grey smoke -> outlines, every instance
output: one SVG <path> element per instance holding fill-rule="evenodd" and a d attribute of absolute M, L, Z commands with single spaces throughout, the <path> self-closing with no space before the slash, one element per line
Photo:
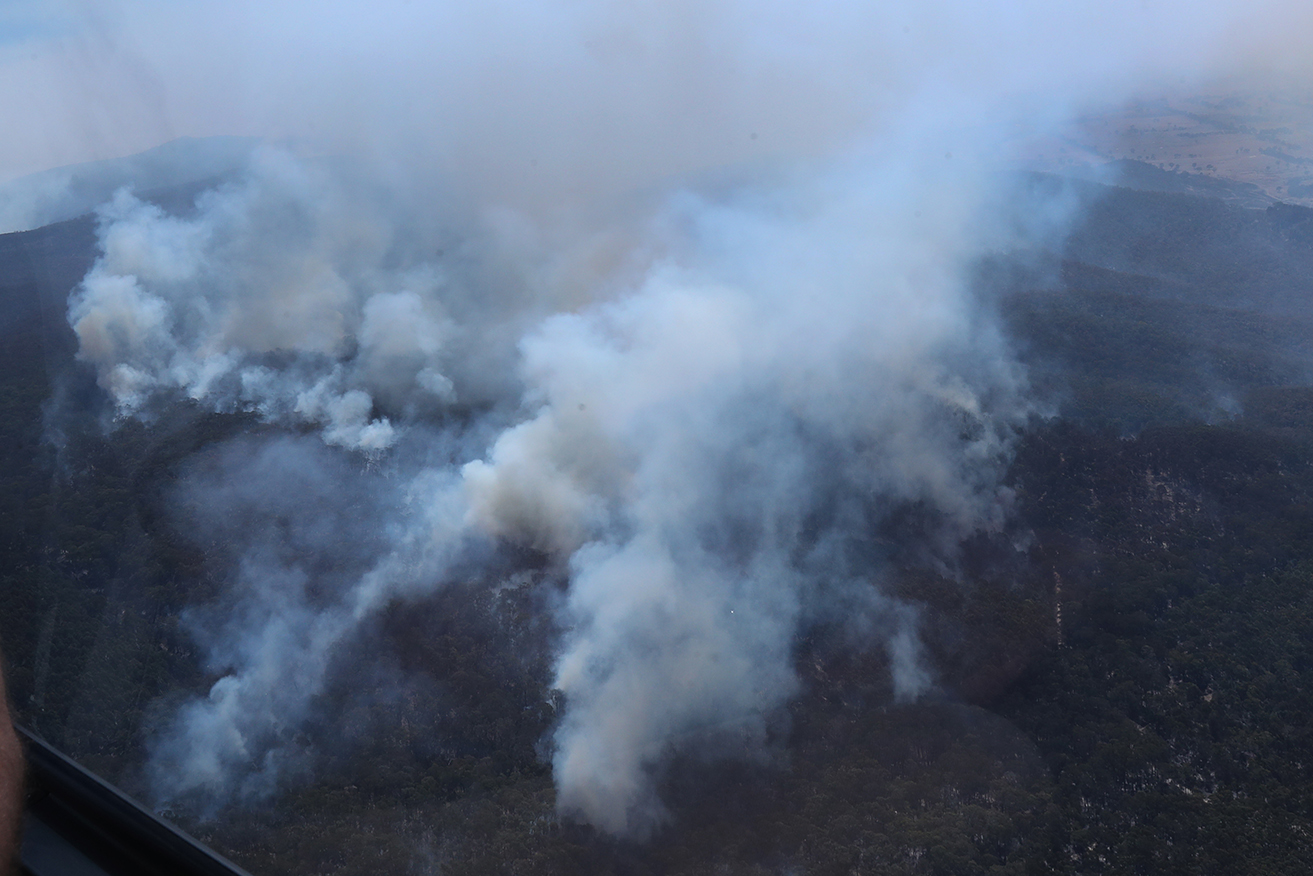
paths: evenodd
<path fill-rule="evenodd" d="M 517 2 L 406 12 L 389 4 L 363 18 L 350 3 L 272 4 L 267 30 L 238 27 L 254 8 L 206 9 L 229 51 L 184 59 L 165 44 L 201 13 L 127 1 L 106 33 L 135 35 L 141 56 L 177 75 L 157 105 L 170 124 L 270 133 L 292 141 L 263 148 L 184 217 L 170 216 L 123 189 L 99 209 L 101 257 L 70 300 L 69 323 L 121 416 L 146 418 L 182 397 L 217 411 L 248 411 L 301 436 L 219 452 L 183 492 L 206 498 L 181 515 L 196 532 L 234 543 L 230 594 L 192 619 L 218 683 L 180 709 L 157 738 L 152 773 L 161 802 L 200 794 L 218 802 L 267 794 L 300 765 L 288 739 L 326 685 L 335 652 L 390 600 L 423 599 L 499 543 L 536 550 L 569 574 L 554 679 L 567 704 L 552 741 L 559 809 L 612 833 L 642 835 L 664 817 L 653 779 L 672 750 L 729 739 L 760 746 L 770 719 L 798 690 L 791 651 L 798 630 L 842 609 L 864 642 L 887 652 L 895 695 L 913 699 L 935 683 L 918 639 L 915 607 L 883 594 L 884 567 L 866 535 L 883 514 L 910 503 L 932 510 L 941 550 L 1007 519 L 1009 496 L 998 484 L 1015 429 L 1031 412 L 1024 378 L 991 316 L 965 282 L 974 259 L 1061 233 L 1070 203 L 1025 201 L 1003 166 L 1017 137 L 1041 133 L 1084 105 L 1121 99 L 1156 77 L 1229 70 L 1256 57 L 1284 5 L 991 3 L 845 4 L 804 17 L 793 4 L 572 4 L 553 12 Z M 333 63 L 286 64 L 265 33 L 341 48 Z M 256 520 L 282 513 L 291 527 L 227 532 L 224 514 L 238 510 Z M 240 100 L 203 100 L 218 83 L 233 83 Z M 288 494 L 307 504 L 279 510 Z"/>
<path fill-rule="evenodd" d="M 455 560 L 456 544 L 443 545 L 440 533 L 460 531 L 450 498 L 455 479 L 419 474 L 399 488 L 317 439 L 287 436 L 233 441 L 194 458 L 175 503 L 195 540 L 228 556 L 219 560 L 231 570 L 226 591 L 217 604 L 195 608 L 185 619 L 206 654 L 204 669 L 222 675 L 205 696 L 186 703 L 169 719 L 157 738 L 148 774 L 163 800 L 182 800 L 209 814 L 230 802 L 258 799 L 274 792 L 280 781 L 309 767 L 303 751 L 291 743 L 325 685 L 334 655 L 361 620 L 380 607 L 380 601 L 422 581 L 425 587 Z"/>
<path fill-rule="evenodd" d="M 1020 377 L 988 325 L 971 325 L 971 305 L 957 275 L 969 253 L 957 227 L 932 243 L 945 218 L 890 217 L 886 176 L 844 171 L 759 212 L 756 204 L 681 204 L 680 219 L 698 245 L 682 265 L 662 265 L 622 299 L 549 320 L 523 344 L 525 378 L 541 409 L 497 438 L 487 459 L 464 466 L 472 513 L 485 531 L 570 557 L 567 632 L 555 679 L 568 704 L 553 759 L 561 806 L 617 833 L 642 831 L 661 815 L 649 777 L 674 741 L 706 726 L 760 740 L 767 717 L 795 692 L 790 647 L 807 602 L 825 588 L 878 585 L 879 568 L 863 568 L 845 555 L 861 530 L 813 531 L 814 520 L 841 503 L 895 504 L 921 501 L 941 511 L 958 534 L 999 522 L 1003 500 L 993 484 L 1007 447 L 1007 429 L 1026 414 Z M 915 664 L 914 631 L 904 626 L 889 644 L 900 695 L 918 694 L 927 672 Z"/>
<path fill-rule="evenodd" d="M 392 263 L 397 249 L 357 201 L 339 215 L 332 183 L 284 154 L 258 153 L 245 178 L 200 197 L 195 218 L 176 219 L 122 191 L 101 213 L 102 256 L 70 302 L 70 322 L 123 416 L 142 416 L 179 395 L 221 411 L 250 410 L 274 424 L 318 429 L 320 450 L 288 439 L 215 457 L 209 476 L 191 478 L 191 526 L 213 542 L 236 545 L 227 613 L 196 615 L 210 670 L 225 673 L 205 697 L 186 704 L 158 740 L 152 773 L 162 798 L 244 799 L 272 791 L 297 760 L 286 742 L 325 685 L 334 654 L 361 623 L 394 598 L 421 598 L 448 580 L 455 562 L 491 539 L 536 549 L 570 568 L 556 681 L 568 705 L 554 739 L 560 807 L 615 833 L 643 833 L 662 817 L 651 779 L 670 746 L 727 735 L 760 745 L 768 720 L 798 689 L 791 662 L 794 633 L 826 600 L 844 598 L 888 652 L 897 696 L 913 698 L 929 685 L 910 608 L 879 595 L 879 561 L 861 550 L 863 521 L 901 503 L 920 502 L 940 512 L 947 541 L 1002 523 L 1008 498 L 995 484 L 1014 427 L 1028 414 L 1023 379 L 987 314 L 976 309 L 961 278 L 983 241 L 951 167 L 906 199 L 905 167 L 867 164 L 864 156 L 785 183 L 754 183 L 711 197 L 684 190 L 662 203 L 638 238 L 663 248 L 610 297 L 538 320 L 506 361 L 520 387 L 517 398 L 480 416 L 487 443 L 456 447 L 439 466 L 421 462 L 397 441 L 456 442 L 433 427 L 464 393 L 459 369 L 447 368 L 448 340 L 471 331 L 450 318 L 450 269 L 440 261 Z M 372 483 L 384 504 L 366 506 L 323 485 L 353 480 L 331 445 L 381 458 L 390 476 Z M 281 517 L 293 525 L 232 530 L 223 521 Z M 492 300 L 483 324 L 494 324 L 503 302 Z M 465 271 L 465 281 L 500 272 Z M 295 216 L 290 233 L 274 223 Z"/>

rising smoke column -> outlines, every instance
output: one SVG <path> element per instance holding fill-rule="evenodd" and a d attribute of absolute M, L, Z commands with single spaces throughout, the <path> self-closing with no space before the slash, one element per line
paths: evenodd
<path fill-rule="evenodd" d="M 846 169 L 781 197 L 764 213 L 754 201 L 713 206 L 695 200 L 678 208 L 695 250 L 683 265 L 660 265 L 632 293 L 584 312 L 553 317 L 523 342 L 525 376 L 542 409 L 498 438 L 487 459 L 463 468 L 475 518 L 486 531 L 571 558 L 565 641 L 555 680 L 569 706 L 557 733 L 554 767 L 562 808 L 616 833 L 643 832 L 661 817 L 651 778 L 671 746 L 729 738 L 760 744 L 769 716 L 796 692 L 791 647 L 799 625 L 820 601 L 848 591 L 887 634 L 897 696 L 915 697 L 928 682 L 904 608 L 877 596 L 881 569 L 861 547 L 881 514 L 915 501 L 939 512 L 953 537 L 1000 523 L 1006 500 L 995 484 L 1013 427 L 1027 414 L 1021 378 L 988 321 L 978 321 L 960 275 L 970 254 L 966 212 L 890 214 L 901 168 Z"/>
<path fill-rule="evenodd" d="M 416 599 L 465 574 L 500 543 L 535 549 L 569 571 L 555 681 L 566 696 L 553 761 L 561 809 L 615 833 L 641 834 L 663 817 L 653 780 L 671 749 L 760 742 L 768 719 L 796 690 L 790 646 L 799 629 L 843 605 L 889 654 L 897 695 L 914 698 L 934 677 L 919 657 L 914 610 L 880 596 L 881 565 L 866 538 L 885 513 L 910 502 L 930 510 L 945 550 L 967 532 L 999 525 L 1008 502 L 996 483 L 1012 430 L 1028 412 L 1023 375 L 963 280 L 973 258 L 1061 228 L 1064 204 L 1014 202 L 996 170 L 1012 134 L 1039 132 L 1087 103 L 1122 99 L 1141 77 L 1201 73 L 1225 36 L 1242 56 L 1283 4 L 1257 4 L 1243 16 L 1226 3 L 944 3 L 842 4 L 802 17 L 793 3 L 571 4 L 554 13 L 516 2 L 487 3 L 487 13 L 435 4 L 412 22 L 397 4 L 371 16 L 340 1 L 312 14 L 295 3 L 274 3 L 270 21 L 340 48 L 331 65 L 286 66 L 287 46 L 268 47 L 238 13 L 217 23 L 244 64 L 171 55 L 175 10 L 124 2 L 125 27 L 144 20 L 139 43 L 195 90 L 260 82 L 243 115 L 192 116 L 207 104 L 181 86 L 161 103 L 197 126 L 263 122 L 282 136 L 323 128 L 334 148 L 364 156 L 364 173 L 273 148 L 198 202 L 195 216 L 168 217 L 127 191 L 100 210 L 101 258 L 70 301 L 70 324 L 121 415 L 143 417 L 181 398 L 318 436 L 219 457 L 222 475 L 192 485 L 256 478 L 270 460 L 296 458 L 310 470 L 296 488 L 331 506 L 344 455 L 381 474 L 367 485 L 376 531 L 330 547 L 307 535 L 242 545 L 223 610 L 195 621 L 219 683 L 180 711 L 157 740 L 154 770 L 161 800 L 199 794 L 220 802 L 270 792 L 280 778 L 287 736 L 326 685 L 333 655 L 389 599 Z M 319 551 L 349 554 L 351 575 L 315 581 Z M 221 500 L 258 518 L 268 499 L 257 489 Z M 293 531 L 317 532 L 324 519 L 310 509 Z M 190 523 L 203 535 L 218 524 L 193 512 Z"/>

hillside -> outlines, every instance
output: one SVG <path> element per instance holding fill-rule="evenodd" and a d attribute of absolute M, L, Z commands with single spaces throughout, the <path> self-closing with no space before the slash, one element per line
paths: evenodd
<path fill-rule="evenodd" d="M 714 756 L 749 744 L 707 728 L 707 745 L 671 756 L 657 778 L 669 817 L 647 840 L 619 841 L 557 816 L 547 748 L 561 699 L 549 686 L 563 571 L 531 550 L 502 553 L 478 575 L 416 603 L 393 603 L 333 657 L 339 665 L 306 725 L 283 730 L 302 759 L 274 799 L 208 813 L 197 800 L 168 814 L 254 873 L 893 873 L 926 874 L 1297 872 L 1313 857 L 1313 639 L 1313 316 L 1313 210 L 1278 203 L 1258 211 L 1195 195 L 1085 185 L 1086 216 L 1043 270 L 998 261 L 980 266 L 980 283 L 997 302 L 1043 410 L 1021 430 L 1005 481 L 1015 500 L 1003 530 L 970 538 L 947 565 L 928 545 L 937 529 L 925 508 L 906 506 L 870 527 L 866 549 L 888 563 L 888 591 L 915 605 L 935 684 L 911 703 L 895 699 L 884 649 L 853 647 L 841 619 L 817 618 L 791 646 L 802 691 L 766 724 L 764 749 L 745 761 Z M 0 550 L 4 551 L 0 630 L 18 720 L 134 794 L 148 794 L 144 764 L 153 732 L 190 691 L 205 690 L 223 671 L 201 665 L 191 620 L 222 593 L 221 545 L 197 543 L 170 523 L 175 484 L 204 470 L 208 456 L 274 429 L 252 416 L 181 407 L 154 421 L 106 430 L 107 406 L 89 370 L 75 361 L 64 298 L 94 257 L 93 223 L 86 218 L 0 238 L 0 447 Z M 340 455 L 344 487 L 372 475 Z"/>

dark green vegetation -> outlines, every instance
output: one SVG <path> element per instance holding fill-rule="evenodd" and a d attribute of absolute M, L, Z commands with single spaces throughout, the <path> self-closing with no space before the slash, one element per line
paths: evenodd
<path fill-rule="evenodd" d="M 675 753 L 660 779 L 670 821 L 645 843 L 612 841 L 556 817 L 546 747 L 557 706 L 549 686 L 553 573 L 527 562 L 513 587 L 475 580 L 421 604 L 394 604 L 339 660 L 375 675 L 339 672 L 317 708 L 344 732 L 298 740 L 315 769 L 274 801 L 203 822 L 175 813 L 191 830 L 258 873 L 927 873 L 1299 873 L 1313 857 L 1313 514 L 1313 212 L 1279 205 L 1258 212 L 1186 195 L 1088 188 L 1091 206 L 1065 253 L 1044 269 L 986 271 L 1039 394 L 1060 416 L 1035 420 L 1019 439 L 1009 481 L 1017 497 L 1008 531 L 970 540 L 953 570 L 927 568 L 915 550 L 898 551 L 886 586 L 920 607 L 924 643 L 939 674 L 939 693 L 917 704 L 891 703 L 883 652 L 854 650 L 837 629 L 811 628 L 795 645 L 804 691 L 772 729 L 771 750 L 742 759 Z M 179 410 L 163 421 L 103 432 L 99 391 L 73 360 L 63 298 L 87 267 L 93 241 L 87 220 L 0 239 L 0 551 L 0 626 L 16 709 L 26 724 L 135 793 L 150 731 L 182 697 L 209 685 L 182 619 L 185 608 L 213 601 L 224 584 L 215 549 L 191 543 L 169 526 L 169 490 L 196 451 L 263 428 L 249 419 Z M 895 545 L 916 544 L 917 514 L 910 508 L 874 536 Z"/>

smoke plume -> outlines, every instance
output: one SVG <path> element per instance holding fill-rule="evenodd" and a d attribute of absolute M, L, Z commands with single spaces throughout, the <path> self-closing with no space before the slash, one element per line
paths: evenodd
<path fill-rule="evenodd" d="M 840 4 L 803 13 L 794 4 L 493 4 L 358 9 L 346 2 L 186 8 L 141 0 L 84 33 L 71 24 L 38 65 L 68 56 L 103 65 L 107 81 L 132 81 L 157 68 L 171 76 L 107 126 L 115 143 L 182 133 L 261 134 L 271 140 L 181 215 L 170 215 L 124 188 L 98 210 L 100 258 L 70 299 L 69 323 L 121 417 L 149 418 L 182 398 L 217 411 L 251 411 L 275 428 L 200 459 L 178 494 L 179 518 L 200 539 L 229 544 L 229 593 L 189 619 L 219 680 L 160 729 L 151 770 L 159 799 L 239 800 L 267 794 L 301 765 L 291 740 L 333 672 L 333 658 L 379 609 L 469 578 L 506 546 L 535 553 L 566 576 L 554 680 L 566 705 L 551 742 L 559 809 L 615 834 L 642 835 L 664 817 L 654 782 L 670 752 L 694 747 L 760 750 L 771 718 L 798 691 L 792 652 L 799 630 L 840 612 L 888 657 L 895 696 L 915 699 L 935 682 L 918 641 L 915 606 L 885 595 L 883 558 L 870 533 L 896 508 L 923 508 L 945 557 L 965 535 L 1002 525 L 1009 498 L 998 482 L 1015 429 L 1031 412 L 1024 375 L 966 279 L 979 256 L 1055 240 L 1072 204 L 1030 200 L 1006 169 L 1010 145 L 1097 101 L 1115 101 L 1160 78 L 1236 70 L 1257 54 L 1282 5 L 1087 3 Z M 204 24 L 227 51 L 184 56 L 172 41 Z M 298 53 L 334 61 L 287 64 Z"/>
<path fill-rule="evenodd" d="M 70 321 L 121 415 L 144 417 L 182 395 L 217 411 L 245 411 L 319 439 L 282 438 L 221 450 L 188 477 L 180 512 L 200 538 L 230 547 L 231 589 L 225 608 L 192 615 L 211 670 L 223 674 L 206 697 L 185 705 L 157 744 L 154 772 L 164 799 L 201 792 L 210 800 L 268 794 L 296 759 L 285 743 L 325 685 L 334 654 L 370 615 L 395 598 L 419 598 L 465 570 L 498 541 L 537 551 L 570 570 L 556 680 L 568 706 L 555 737 L 560 806 L 617 833 L 643 831 L 661 816 L 650 778 L 670 746 L 730 736 L 760 745 L 768 717 L 795 693 L 791 642 L 800 625 L 840 598 L 886 640 L 897 695 L 915 698 L 929 683 L 909 608 L 880 596 L 878 559 L 863 542 L 887 509 L 916 502 L 938 511 L 948 541 L 1001 521 L 1007 505 L 995 482 L 1013 428 L 1027 414 L 1023 380 L 987 314 L 976 310 L 960 277 L 978 248 L 973 211 L 954 193 L 961 177 L 946 168 L 928 197 L 891 212 L 888 197 L 906 184 L 903 167 L 869 167 L 863 156 L 787 184 L 748 182 L 712 197 L 683 190 L 667 198 L 633 235 L 647 251 L 596 283 L 615 289 L 580 306 L 526 321 L 543 301 L 521 290 L 490 301 L 510 271 L 462 267 L 447 255 L 414 261 L 403 230 L 358 198 L 338 197 L 333 179 L 282 153 L 259 152 L 241 178 L 201 196 L 194 217 L 173 217 L 123 191 L 99 212 L 102 255 L 70 301 Z M 482 360 L 503 362 L 516 395 L 498 404 L 457 362 L 460 349 L 528 324 L 514 349 Z M 509 243 L 456 240 L 451 250 L 505 254 Z M 355 471 L 333 447 L 362 452 L 379 473 Z M 486 312 L 470 314 L 468 300 L 484 300 Z"/>

